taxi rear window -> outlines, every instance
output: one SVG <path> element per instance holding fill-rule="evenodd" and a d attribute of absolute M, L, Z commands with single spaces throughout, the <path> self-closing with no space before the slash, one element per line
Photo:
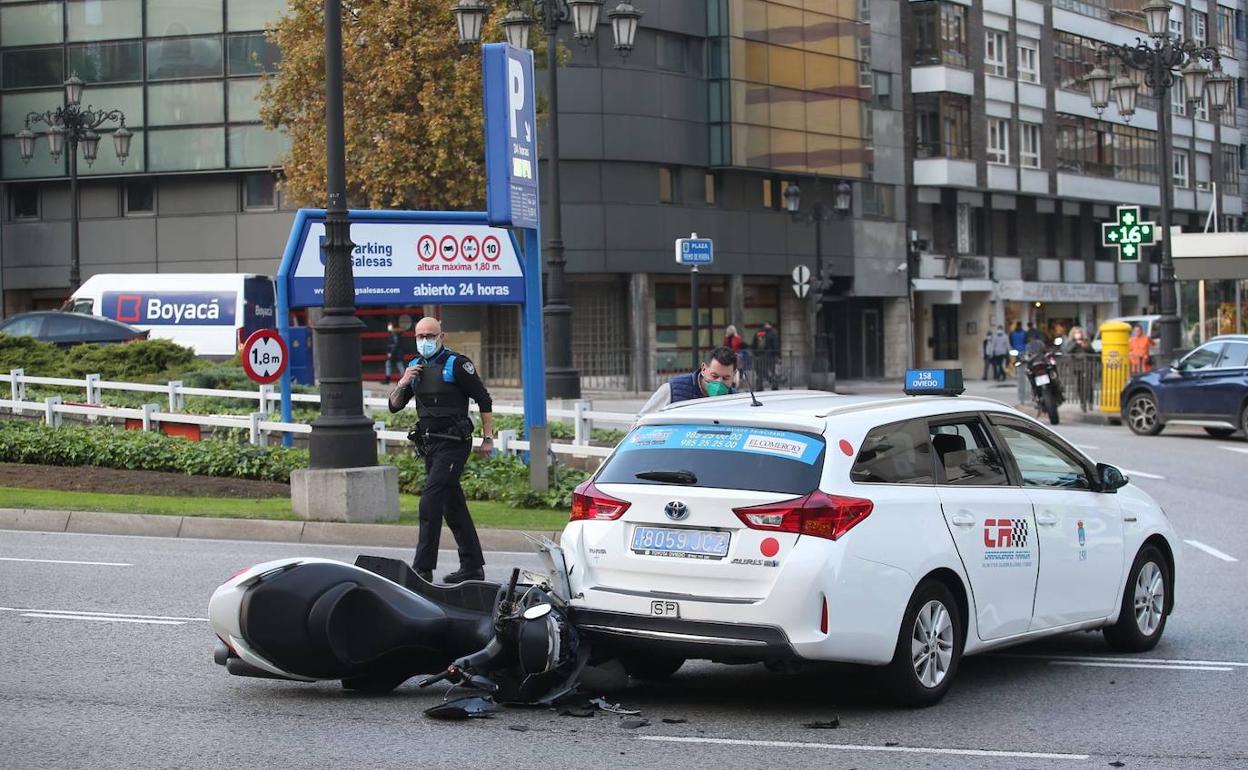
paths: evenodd
<path fill-rule="evenodd" d="M 653 425 L 634 428 L 599 472 L 595 482 L 692 486 L 805 495 L 818 487 L 825 449 L 823 437 L 811 433 L 742 426 L 698 425 Z"/>

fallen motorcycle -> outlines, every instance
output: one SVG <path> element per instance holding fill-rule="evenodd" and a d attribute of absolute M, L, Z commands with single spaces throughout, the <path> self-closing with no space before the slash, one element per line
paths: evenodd
<path fill-rule="evenodd" d="M 441 587 L 420 579 L 404 561 L 361 555 L 354 565 L 320 558 L 289 558 L 260 564 L 236 574 L 215 591 L 209 603 L 209 620 L 218 640 L 214 660 L 235 675 L 302 681 L 340 680 L 346 689 L 385 693 L 417 675 L 428 675 L 421 687 L 442 681 L 489 694 L 502 703 L 550 703 L 573 689 L 589 655 L 566 613 L 568 591 L 561 550 L 547 541 L 538 548 L 550 568 L 549 578 L 520 583 L 520 570 L 514 570 L 507 586 L 482 580 Z"/>

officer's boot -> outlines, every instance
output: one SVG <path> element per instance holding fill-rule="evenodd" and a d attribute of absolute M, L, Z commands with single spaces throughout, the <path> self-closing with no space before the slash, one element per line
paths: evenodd
<path fill-rule="evenodd" d="M 433 584 L 432 570 L 416 568 L 414 571 L 416 575 L 427 583 Z"/>
<path fill-rule="evenodd" d="M 447 575 L 443 578 L 443 583 L 448 584 L 456 584 L 472 580 L 484 580 L 484 571 L 482 567 L 474 567 L 470 568 L 461 566 L 460 569 Z"/>

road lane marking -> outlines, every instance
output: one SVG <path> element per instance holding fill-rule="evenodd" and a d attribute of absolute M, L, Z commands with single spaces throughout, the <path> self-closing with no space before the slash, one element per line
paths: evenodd
<path fill-rule="evenodd" d="M 189 622 L 208 622 L 209 618 L 150 615 L 119 613 L 38 608 L 22 608 L 0 607 L 0 612 L 35 613 L 45 613 L 58 615 L 95 616 L 109 618 L 127 618 L 145 620 L 159 620 Z"/>
<path fill-rule="evenodd" d="M 29 612 L 20 614 L 22 617 L 89 621 L 123 623 L 130 623 L 164 625 L 185 625 L 185 621 L 162 620 L 114 617 L 93 616 Z"/>
<path fill-rule="evenodd" d="M 130 567 L 134 565 L 127 563 L 121 563 L 89 561 L 59 560 L 7 557 L 0 557 L 0 561 L 11 562 L 43 563 L 52 564 L 81 565 L 100 566 L 123 567 Z"/>
<path fill-rule="evenodd" d="M 1183 541 L 1193 547 L 1219 559 L 1228 562 L 1237 562 L 1238 559 L 1208 545 L 1196 540 L 1187 539 Z"/>
<path fill-rule="evenodd" d="M 1090 755 L 1083 754 L 972 749 L 844 744 L 765 740 L 756 740 L 674 736 L 637 736 L 636 740 L 658 742 L 778 748 L 821 749 L 829 750 L 943 755 L 1006 758 L 1073 760 L 1088 760 Z"/>
<path fill-rule="evenodd" d="M 1173 670 L 1196 671 L 1212 671 L 1229 672 L 1235 670 L 1231 667 L 1217 666 L 1177 665 L 1137 663 L 1124 663 L 1093 661 L 1050 660 L 1048 665 L 1065 666 L 1111 668 L 1158 669 Z"/>
<path fill-rule="evenodd" d="M 1220 448 L 1225 450 L 1239 453 L 1244 454 L 1248 454 L 1248 449 L 1244 448 L 1231 447 L 1225 446 L 1221 446 Z"/>
<path fill-rule="evenodd" d="M 1248 662 L 1225 661 L 1219 660 L 1196 660 L 1129 657 L 1112 657 L 1034 654 L 1018 653 L 990 653 L 989 657 L 1041 660 L 1084 661 L 1092 661 L 1112 663 L 1138 663 L 1224 666 L 1248 668 Z"/>
<path fill-rule="evenodd" d="M 1136 470 L 1130 470 L 1126 468 L 1120 468 L 1121 471 L 1129 476 L 1138 476 L 1144 478 L 1158 480 L 1164 480 L 1165 476 L 1158 475 Z"/>

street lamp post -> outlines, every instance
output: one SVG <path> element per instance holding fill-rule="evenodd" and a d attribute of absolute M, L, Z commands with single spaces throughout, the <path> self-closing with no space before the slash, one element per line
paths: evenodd
<path fill-rule="evenodd" d="M 314 469 L 338 469 L 377 466 L 376 439 L 372 422 L 364 415 L 360 333 L 365 327 L 356 315 L 354 282 L 346 198 L 341 15 L 341 0 L 326 0 L 324 13 L 325 35 L 327 180 L 327 200 L 325 230 L 324 308 L 322 318 L 314 328 L 318 378 L 320 383 L 321 409 L 309 436 L 309 466 Z"/>
<path fill-rule="evenodd" d="M 78 170 L 77 163 L 78 150 L 81 146 L 83 158 L 91 166 L 97 158 L 100 135 L 97 130 L 115 121 L 119 126 L 113 131 L 114 151 L 123 165 L 128 157 L 133 134 L 125 126 L 125 114 L 119 109 L 82 107 L 82 99 L 85 83 L 74 73 L 64 82 L 65 104 L 61 107 L 40 113 L 32 110 L 25 118 L 25 127 L 16 134 L 21 159 L 27 163 L 33 156 L 36 137 L 30 125 L 42 123 L 48 127 L 46 135 L 52 160 L 58 162 L 68 143 L 71 208 L 71 246 L 69 280 L 69 289 L 72 294 L 80 285 Z"/>
<path fill-rule="evenodd" d="M 583 46 L 588 46 L 596 35 L 603 0 L 508 0 L 508 11 L 501 21 L 508 43 L 519 48 L 528 47 L 531 26 L 536 22 L 543 25 L 547 41 L 547 91 L 549 106 L 547 145 L 549 162 L 548 185 L 549 217 L 543 224 L 549 236 L 546 248 L 547 276 L 544 310 L 546 321 L 546 382 L 548 394 L 556 398 L 580 398 L 580 373 L 573 367 L 571 315 L 565 273 L 566 262 L 562 237 L 559 168 L 558 81 L 558 31 L 562 23 L 572 21 L 575 39 Z M 607 14 L 612 24 L 615 48 L 622 58 L 627 58 L 633 48 L 638 21 L 643 13 L 625 0 Z M 480 42 L 484 18 L 489 9 L 484 0 L 459 0 L 452 9 L 456 16 L 461 46 L 475 45 Z"/>
<path fill-rule="evenodd" d="M 849 183 L 843 180 L 836 182 L 833 203 L 830 207 L 819 195 L 819 177 L 815 176 L 815 201 L 810 211 L 803 213 L 800 207 L 800 187 L 795 183 L 789 183 L 783 193 L 786 209 L 795 221 L 815 225 L 815 245 L 816 267 L 809 296 L 808 311 L 814 325 L 814 360 L 810 371 L 826 372 L 828 355 L 826 330 L 820 319 L 823 296 L 830 284 L 825 274 L 822 241 L 822 223 L 849 216 L 852 206 L 852 189 Z"/>
<path fill-rule="evenodd" d="M 1188 101 L 1193 108 L 1203 101 L 1207 92 L 1210 106 L 1216 118 L 1227 105 L 1233 80 L 1222 71 L 1220 56 L 1216 47 L 1170 37 L 1169 31 L 1170 3 L 1166 0 L 1151 0 L 1143 9 L 1151 41 L 1137 39 L 1136 44 L 1102 44 L 1098 51 L 1096 65 L 1085 77 L 1092 105 L 1100 115 L 1108 105 L 1111 94 L 1123 118 L 1129 122 L 1135 110 L 1137 84 L 1123 75 L 1113 79 L 1106 65 L 1116 58 L 1123 67 L 1143 73 L 1146 86 L 1151 89 L 1158 102 L 1158 141 L 1160 145 L 1160 217 L 1162 260 L 1160 271 L 1160 334 L 1159 355 L 1164 359 L 1180 346 L 1180 320 L 1177 316 L 1177 288 L 1172 257 L 1171 238 L 1172 179 L 1171 112 L 1168 94 L 1178 78 L 1182 77 Z M 1201 61 L 1211 62 L 1214 68 L 1209 72 Z"/>

